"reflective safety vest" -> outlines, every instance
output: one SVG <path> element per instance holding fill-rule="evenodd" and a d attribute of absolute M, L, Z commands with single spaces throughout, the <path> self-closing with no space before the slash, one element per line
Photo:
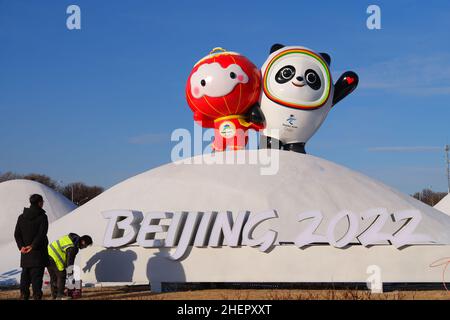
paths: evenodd
<path fill-rule="evenodd" d="M 74 244 L 68 235 L 66 235 L 48 245 L 48 252 L 49 256 L 53 259 L 59 271 L 63 271 L 67 266 L 67 256 L 66 252 L 68 248 L 73 247 L 74 247 Z"/>

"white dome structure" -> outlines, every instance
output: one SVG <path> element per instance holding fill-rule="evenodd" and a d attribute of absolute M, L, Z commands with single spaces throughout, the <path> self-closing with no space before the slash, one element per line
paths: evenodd
<path fill-rule="evenodd" d="M 172 163 L 150 170 L 119 183 L 76 210 L 70 215 L 52 224 L 52 233 L 56 236 L 62 235 L 75 229 L 91 235 L 97 244 L 102 244 L 106 221 L 100 213 L 107 210 L 130 209 L 144 212 L 153 211 L 166 211 L 173 212 L 184 211 L 225 210 L 235 212 L 246 210 L 258 212 L 274 208 L 280 213 L 279 225 L 270 225 L 274 228 L 284 228 L 284 242 L 298 231 L 293 224 L 284 224 L 282 215 L 291 216 L 304 211 L 319 210 L 324 214 L 324 220 L 329 220 L 341 210 L 348 210 L 358 213 L 374 208 L 386 208 L 391 213 L 401 210 L 412 209 L 420 210 L 423 214 L 421 223 L 416 231 L 421 232 L 432 232 L 441 243 L 450 244 L 450 218 L 429 206 L 392 188 L 359 173 L 325 160 L 313 156 L 284 151 L 276 152 L 279 159 L 279 171 L 273 175 L 261 175 L 261 165 L 243 164 L 205 164 L 210 155 L 205 155 L 203 164 L 181 164 Z M 397 225 L 391 224 L 386 231 L 396 231 Z M 317 232 L 325 231 L 324 226 L 320 226 Z"/>
<path fill-rule="evenodd" d="M 449 194 L 443 198 L 439 203 L 434 206 L 434 208 L 449 215 L 450 215 L 450 194 Z"/>
<path fill-rule="evenodd" d="M 284 151 L 251 150 L 236 152 L 246 164 L 209 164 L 220 156 L 231 152 L 193 157 L 181 163 L 171 163 L 142 173 L 116 185 L 68 215 L 51 224 L 49 232 L 50 242 L 70 232 L 92 235 L 94 246 L 80 251 L 76 264 L 82 269 L 81 276 L 84 283 L 107 282 L 152 283 L 152 290 L 158 290 L 163 282 L 190 282 L 365 283 L 369 277 L 368 270 L 374 266 L 382 272 L 381 281 L 394 283 L 417 282 L 441 282 L 442 270 L 429 267 L 434 261 L 447 255 L 450 248 L 450 217 L 441 212 L 366 176 L 317 157 Z M 11 272 L 17 267 L 19 255 L 2 263 L 0 273 Z M 13 250 L 13 243 L 0 248 L 0 257 L 11 256 L 7 251 Z M 176 256 L 183 244 L 187 245 L 186 254 Z M 161 247 L 154 247 L 159 240 L 164 239 Z M 118 217 L 129 213 L 129 220 Z M 255 225 L 256 218 L 265 216 Z M 252 164 L 255 159 L 260 159 L 259 164 Z M 265 246 L 266 240 L 274 246 Z M 110 218 L 118 213 L 117 220 Z"/>
<path fill-rule="evenodd" d="M 38 182 L 24 179 L 16 179 L 7 181 L 0 183 L 0 245 L 8 243 L 14 239 L 14 229 L 17 221 L 17 217 L 23 212 L 24 207 L 29 207 L 29 197 L 33 194 L 41 194 L 44 200 L 44 209 L 48 217 L 49 223 L 57 220 L 75 209 L 76 205 L 59 193 L 44 185 Z"/>

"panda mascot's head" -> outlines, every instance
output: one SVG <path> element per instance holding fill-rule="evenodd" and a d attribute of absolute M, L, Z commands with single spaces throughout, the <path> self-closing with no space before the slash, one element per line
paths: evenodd
<path fill-rule="evenodd" d="M 334 86 L 329 68 L 331 60 L 328 54 L 315 52 L 307 48 L 298 46 L 284 46 L 277 44 L 271 47 L 271 53 L 261 69 L 263 84 L 263 89 L 260 101 L 260 106 L 266 122 L 266 128 L 263 135 L 279 140 L 281 148 L 297 151 L 297 146 L 305 144 L 321 125 L 332 106 L 355 88 L 358 81 L 357 75 L 352 72 L 346 72 Z"/>
<path fill-rule="evenodd" d="M 329 98 L 332 93 L 333 87 L 329 68 L 327 63 L 326 58 L 308 49 L 301 47 L 283 47 L 271 54 L 263 66 L 262 70 L 264 85 L 264 94 L 267 98 L 280 105 L 292 108 L 304 110 L 311 110 L 319 108 L 330 102 Z"/>

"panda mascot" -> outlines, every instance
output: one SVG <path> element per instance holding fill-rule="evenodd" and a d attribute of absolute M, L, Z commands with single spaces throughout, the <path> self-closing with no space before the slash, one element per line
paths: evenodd
<path fill-rule="evenodd" d="M 301 153 L 305 153 L 305 144 L 318 129 L 325 119 L 331 108 L 354 90 L 358 84 L 358 77 L 356 73 L 350 71 L 346 72 L 333 85 L 330 69 L 330 55 L 323 53 L 317 53 L 302 46 L 285 46 L 276 43 L 271 49 L 269 57 L 261 68 L 262 80 L 262 88 L 260 106 L 252 109 L 249 116 L 255 121 L 265 120 L 265 128 L 261 135 L 260 148 L 278 148 Z"/>

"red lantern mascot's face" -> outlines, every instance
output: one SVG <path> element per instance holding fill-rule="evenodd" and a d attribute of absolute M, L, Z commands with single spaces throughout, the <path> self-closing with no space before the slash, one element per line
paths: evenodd
<path fill-rule="evenodd" d="M 229 147 L 233 149 L 244 149 L 247 142 L 247 129 L 261 130 L 263 125 L 248 122 L 246 115 L 250 108 L 258 102 L 261 89 L 261 78 L 259 69 L 247 58 L 235 52 L 227 52 L 217 47 L 207 56 L 199 61 L 194 67 L 188 79 L 186 87 L 186 99 L 194 114 L 194 120 L 203 127 L 210 128 L 215 128 L 215 137 L 212 150 L 221 151 Z"/>

